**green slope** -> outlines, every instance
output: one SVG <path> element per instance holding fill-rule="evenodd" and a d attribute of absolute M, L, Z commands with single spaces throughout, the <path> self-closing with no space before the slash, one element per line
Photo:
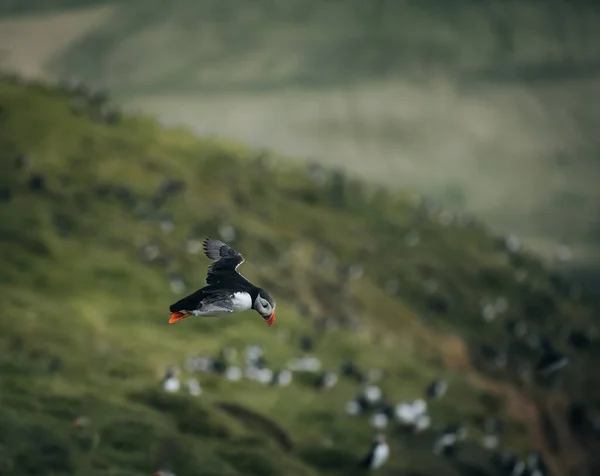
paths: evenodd
<path fill-rule="evenodd" d="M 560 244 L 572 248 L 572 261 L 566 264 L 597 273 L 599 225 L 596 210 L 599 197 L 594 178 L 598 173 L 598 143 L 595 132 L 599 117 L 589 98 L 597 95 L 600 48 L 599 10 L 594 1 L 470 1 L 340 0 L 324 2 L 315 0 L 258 1 L 246 3 L 221 0 L 133 0 L 114 7 L 111 14 L 65 48 L 44 59 L 44 71 L 54 77 L 81 79 L 96 87 L 109 88 L 127 107 L 147 111 L 185 124 L 252 141 L 300 159 L 314 156 L 380 183 L 411 188 L 456 206 L 475 210 L 497 230 L 512 230 L 557 266 L 564 266 L 556 257 Z M 27 46 L 27 38 L 36 33 L 28 31 L 14 41 Z M 364 156 L 374 163 L 365 167 Z"/>
<path fill-rule="evenodd" d="M 581 298 L 560 294 L 538 261 L 523 254 L 506 255 L 481 225 L 464 219 L 447 224 L 443 213 L 423 213 L 405 196 L 367 188 L 362 182 L 331 173 L 323 185 L 312 183 L 303 170 L 281 167 L 276 159 L 238 145 L 197 138 L 183 130 L 163 128 L 149 118 L 113 116 L 109 121 L 99 119 L 92 102 L 79 93 L 5 81 L 0 83 L 0 188 L 4 202 L 0 208 L 0 469 L 2 475 L 144 475 L 168 461 L 182 475 L 270 475 L 353 474 L 354 461 L 368 448 L 373 434 L 366 418 L 346 416 L 344 406 L 361 388 L 345 377 L 332 390 L 314 390 L 314 376 L 295 374 L 292 386 L 276 388 L 249 381 L 229 382 L 214 375 L 197 374 L 204 391 L 200 397 L 164 394 L 158 386 L 167 366 L 182 365 L 190 354 L 214 354 L 227 344 L 242 353 L 247 343 L 262 344 L 268 365 L 276 370 L 301 353 L 297 343 L 301 335 L 312 335 L 324 369 L 338 370 L 345 358 L 353 358 L 362 369 L 381 368 L 385 373 L 381 386 L 392 403 L 420 397 L 429 381 L 442 376 L 451 382 L 447 397 L 430 405 L 436 429 L 462 420 L 472 431 L 457 464 L 432 456 L 433 430 L 414 437 L 392 426 L 389 431 L 393 456 L 380 475 L 416 474 L 455 475 L 467 466 L 489 475 L 489 453 L 478 447 L 482 417 L 492 415 L 505 421 L 505 446 L 520 453 L 546 444 L 529 436 L 536 433 L 529 420 L 505 405 L 514 394 L 534 405 L 551 405 L 554 398 L 599 401 L 597 377 L 587 373 L 589 354 L 573 355 L 577 367 L 555 391 L 518 389 L 507 374 L 495 374 L 482 363 L 480 374 L 471 368 L 466 353 L 476 353 L 481 343 L 498 344 L 507 339 L 504 329 L 509 317 L 522 316 L 555 338 L 567 318 L 570 325 L 588 325 L 592 310 Z M 229 319 L 192 319 L 168 326 L 168 305 L 178 298 L 170 289 L 169 276 L 177 272 L 194 288 L 203 285 L 207 259 L 185 253 L 184 242 L 189 236 L 218 236 L 220 227 L 233 224 L 238 231 L 234 244 L 247 258 L 242 272 L 278 298 L 278 320 L 270 329 L 252 312 Z M 480 299 L 506 296 L 510 310 L 490 325 L 481 320 Z M 184 182 L 184 190 L 156 208 L 152 199 L 165 178 Z M 364 276 L 354 280 L 343 278 L 337 269 L 358 262 L 364 266 Z M 155 244 L 162 254 L 150 263 L 140 259 L 140 246 Z M 172 213 L 176 227 L 169 235 L 161 232 L 158 217 L 165 212 Z M 324 248 L 333 253 L 334 262 L 315 266 L 315 253 Z M 46 190 L 32 191 L 29 186 L 33 174 L 46 177 Z M 89 428 L 73 428 L 72 419 L 83 414 L 92 418 Z M 14 163 L 24 153 L 32 162 L 22 171 Z M 393 279 L 400 285 L 396 294 L 384 291 Z M 514 277 L 517 271 L 529 273 L 522 283 Z M 527 354 L 521 358 L 530 363 L 536 356 Z M 356 314 L 357 325 L 345 325 Z M 560 468 L 562 454 L 553 454 Z"/>

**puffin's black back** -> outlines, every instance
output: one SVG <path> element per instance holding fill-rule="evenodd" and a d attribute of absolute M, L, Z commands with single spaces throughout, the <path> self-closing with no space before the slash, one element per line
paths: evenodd
<path fill-rule="evenodd" d="M 237 272 L 237 267 L 244 262 L 243 256 L 228 245 L 216 239 L 206 238 L 203 243 L 204 252 L 209 259 L 214 260 L 208 269 L 206 281 L 208 285 L 185 297 L 170 306 L 170 312 L 191 311 L 199 308 L 202 302 L 207 303 L 214 300 L 216 302 L 230 299 L 232 294 L 236 292 L 249 292 L 253 303 L 260 290 Z"/>

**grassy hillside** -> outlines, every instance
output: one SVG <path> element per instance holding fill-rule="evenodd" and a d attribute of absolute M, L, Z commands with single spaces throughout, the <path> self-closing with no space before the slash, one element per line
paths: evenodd
<path fill-rule="evenodd" d="M 596 274 L 600 261 L 598 207 L 600 196 L 595 177 L 600 174 L 596 128 L 600 114 L 593 100 L 598 94 L 600 12 L 593 1 L 467 1 L 343 0 L 324 2 L 314 0 L 258 1 L 247 4 L 219 0 L 189 1 L 129 0 L 81 9 L 67 9 L 56 15 L 38 15 L 37 3 L 28 2 L 29 14 L 0 21 L 0 43 L 5 42 L 2 65 L 27 75 L 82 79 L 92 85 L 110 89 L 125 107 L 146 112 L 203 131 L 222 134 L 273 149 L 289 157 L 318 158 L 375 182 L 424 192 L 456 208 L 464 207 L 480 215 L 495 229 L 515 232 L 556 266 L 565 267 L 557 258 L 559 245 L 570 246 L 573 258 L 565 266 L 582 269 L 582 275 Z M 59 0 L 43 3 L 54 8 L 63 5 Z"/>
<path fill-rule="evenodd" d="M 110 16 L 47 58 L 46 70 L 59 77 L 74 77 L 111 90 L 129 107 L 143 110 L 199 129 L 229 135 L 297 157 L 317 158 L 393 187 L 408 187 L 480 214 L 497 230 L 513 230 L 550 260 L 556 261 L 557 247 L 564 243 L 573 249 L 573 261 L 579 267 L 599 265 L 597 204 L 600 198 L 593 179 L 598 173 L 598 143 L 594 131 L 600 117 L 592 99 L 598 95 L 600 13 L 594 2 L 534 1 L 515 2 L 427 1 L 315 1 L 255 2 L 250 6 L 214 0 L 199 2 L 183 0 L 168 2 L 142 0 L 115 6 Z"/>
<path fill-rule="evenodd" d="M 509 252 L 476 221 L 412 203 L 407 196 L 371 188 L 343 174 L 325 171 L 320 178 L 237 144 L 197 138 L 182 129 L 165 129 L 146 117 L 121 117 L 101 96 L 6 81 L 0 82 L 0 194 L 4 203 L 0 209 L 0 473 L 4 475 L 144 475 L 170 463 L 177 475 L 353 475 L 356 460 L 368 449 L 374 432 L 366 417 L 347 416 L 344 405 L 358 394 L 362 385 L 345 376 L 330 390 L 316 390 L 314 374 L 295 372 L 291 386 L 275 387 L 250 381 L 231 382 L 213 374 L 196 374 L 204 393 L 197 397 L 162 392 L 159 384 L 167 366 L 183 366 L 189 355 L 215 355 L 225 346 L 236 348 L 241 361 L 247 344 L 263 345 L 267 366 L 277 371 L 302 354 L 298 340 L 310 335 L 324 370 L 338 370 L 346 359 L 352 359 L 361 370 L 383 369 L 380 385 L 391 404 L 424 396 L 425 386 L 435 378 L 447 378 L 450 390 L 442 400 L 429 402 L 434 428 L 415 436 L 392 423 L 387 431 L 393 453 L 381 475 L 424 475 L 493 474 L 490 451 L 481 448 L 482 420 L 489 415 L 504 421 L 503 447 L 523 455 L 533 447 L 543 451 L 556 470 L 590 467 L 591 452 L 569 432 L 564 416 L 570 401 L 600 403 L 599 375 L 587 371 L 597 361 L 598 345 L 584 352 L 571 350 L 572 368 L 552 389 L 539 389 L 514 364 L 531 369 L 540 352 L 511 340 L 506 326 L 517 317 L 527 320 L 530 330 L 555 338 L 560 349 L 568 349 L 566 327 L 586 328 L 592 321 L 592 306 L 571 285 L 549 275 L 536 259 L 520 252 Z M 233 245 L 247 257 L 242 273 L 278 298 L 278 319 L 270 329 L 253 313 L 222 319 L 190 319 L 168 326 L 168 307 L 183 291 L 170 289 L 175 276 L 190 290 L 203 285 L 207 260 L 186 251 L 186 239 L 230 233 L 226 226 L 235 226 Z M 454 423 L 466 424 L 470 431 L 455 460 L 432 455 L 432 446 L 437 430 Z M 520 347 L 505 370 L 498 370 L 480 356 L 481 345 Z M 491 324 L 482 320 L 482 300 L 504 298 L 509 306 Z M 365 275 L 351 277 L 343 270 L 359 262 Z M 175 227 L 169 234 L 160 229 L 170 215 Z M 74 418 L 88 416 L 90 425 L 73 427 Z M 556 435 L 572 446 L 549 447 Z"/>

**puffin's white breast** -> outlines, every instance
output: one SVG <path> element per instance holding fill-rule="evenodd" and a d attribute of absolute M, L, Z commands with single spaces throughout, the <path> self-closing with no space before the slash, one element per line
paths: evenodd
<path fill-rule="evenodd" d="M 233 311 L 236 312 L 252 309 L 252 300 L 250 295 L 246 292 L 236 292 L 232 294 L 231 300 L 233 307 Z"/>
<path fill-rule="evenodd" d="M 373 457 L 372 462 L 372 469 L 376 469 L 383 465 L 389 456 L 389 446 L 385 443 L 381 443 L 375 448 Z"/>

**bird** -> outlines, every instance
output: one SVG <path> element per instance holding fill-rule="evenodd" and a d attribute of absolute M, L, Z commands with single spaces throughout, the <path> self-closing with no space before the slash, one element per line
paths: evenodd
<path fill-rule="evenodd" d="M 191 316 L 220 316 L 242 311 L 253 309 L 259 313 L 270 327 L 274 323 L 276 302 L 267 291 L 251 283 L 236 270 L 244 261 L 243 256 L 228 245 L 216 239 L 206 237 L 203 242 L 203 249 L 206 256 L 214 262 L 208 267 L 206 282 L 206 286 L 183 298 L 170 306 L 171 317 L 168 322 L 172 324 Z"/>
<path fill-rule="evenodd" d="M 364 469 L 374 470 L 379 468 L 386 462 L 389 457 L 390 449 L 385 437 L 382 435 L 378 435 L 369 452 L 360 463 L 359 466 Z"/>
<path fill-rule="evenodd" d="M 443 397 L 447 391 L 448 385 L 446 381 L 442 379 L 436 380 L 430 383 L 426 390 L 427 397 L 431 399 L 437 399 Z"/>
<path fill-rule="evenodd" d="M 162 469 L 155 471 L 153 474 L 153 476 L 175 476 L 175 473 L 168 469 Z"/>
<path fill-rule="evenodd" d="M 536 371 L 543 375 L 549 375 L 558 373 L 563 368 L 569 364 L 569 358 L 565 355 L 559 352 L 546 337 L 541 339 L 542 354 L 536 365 Z"/>

